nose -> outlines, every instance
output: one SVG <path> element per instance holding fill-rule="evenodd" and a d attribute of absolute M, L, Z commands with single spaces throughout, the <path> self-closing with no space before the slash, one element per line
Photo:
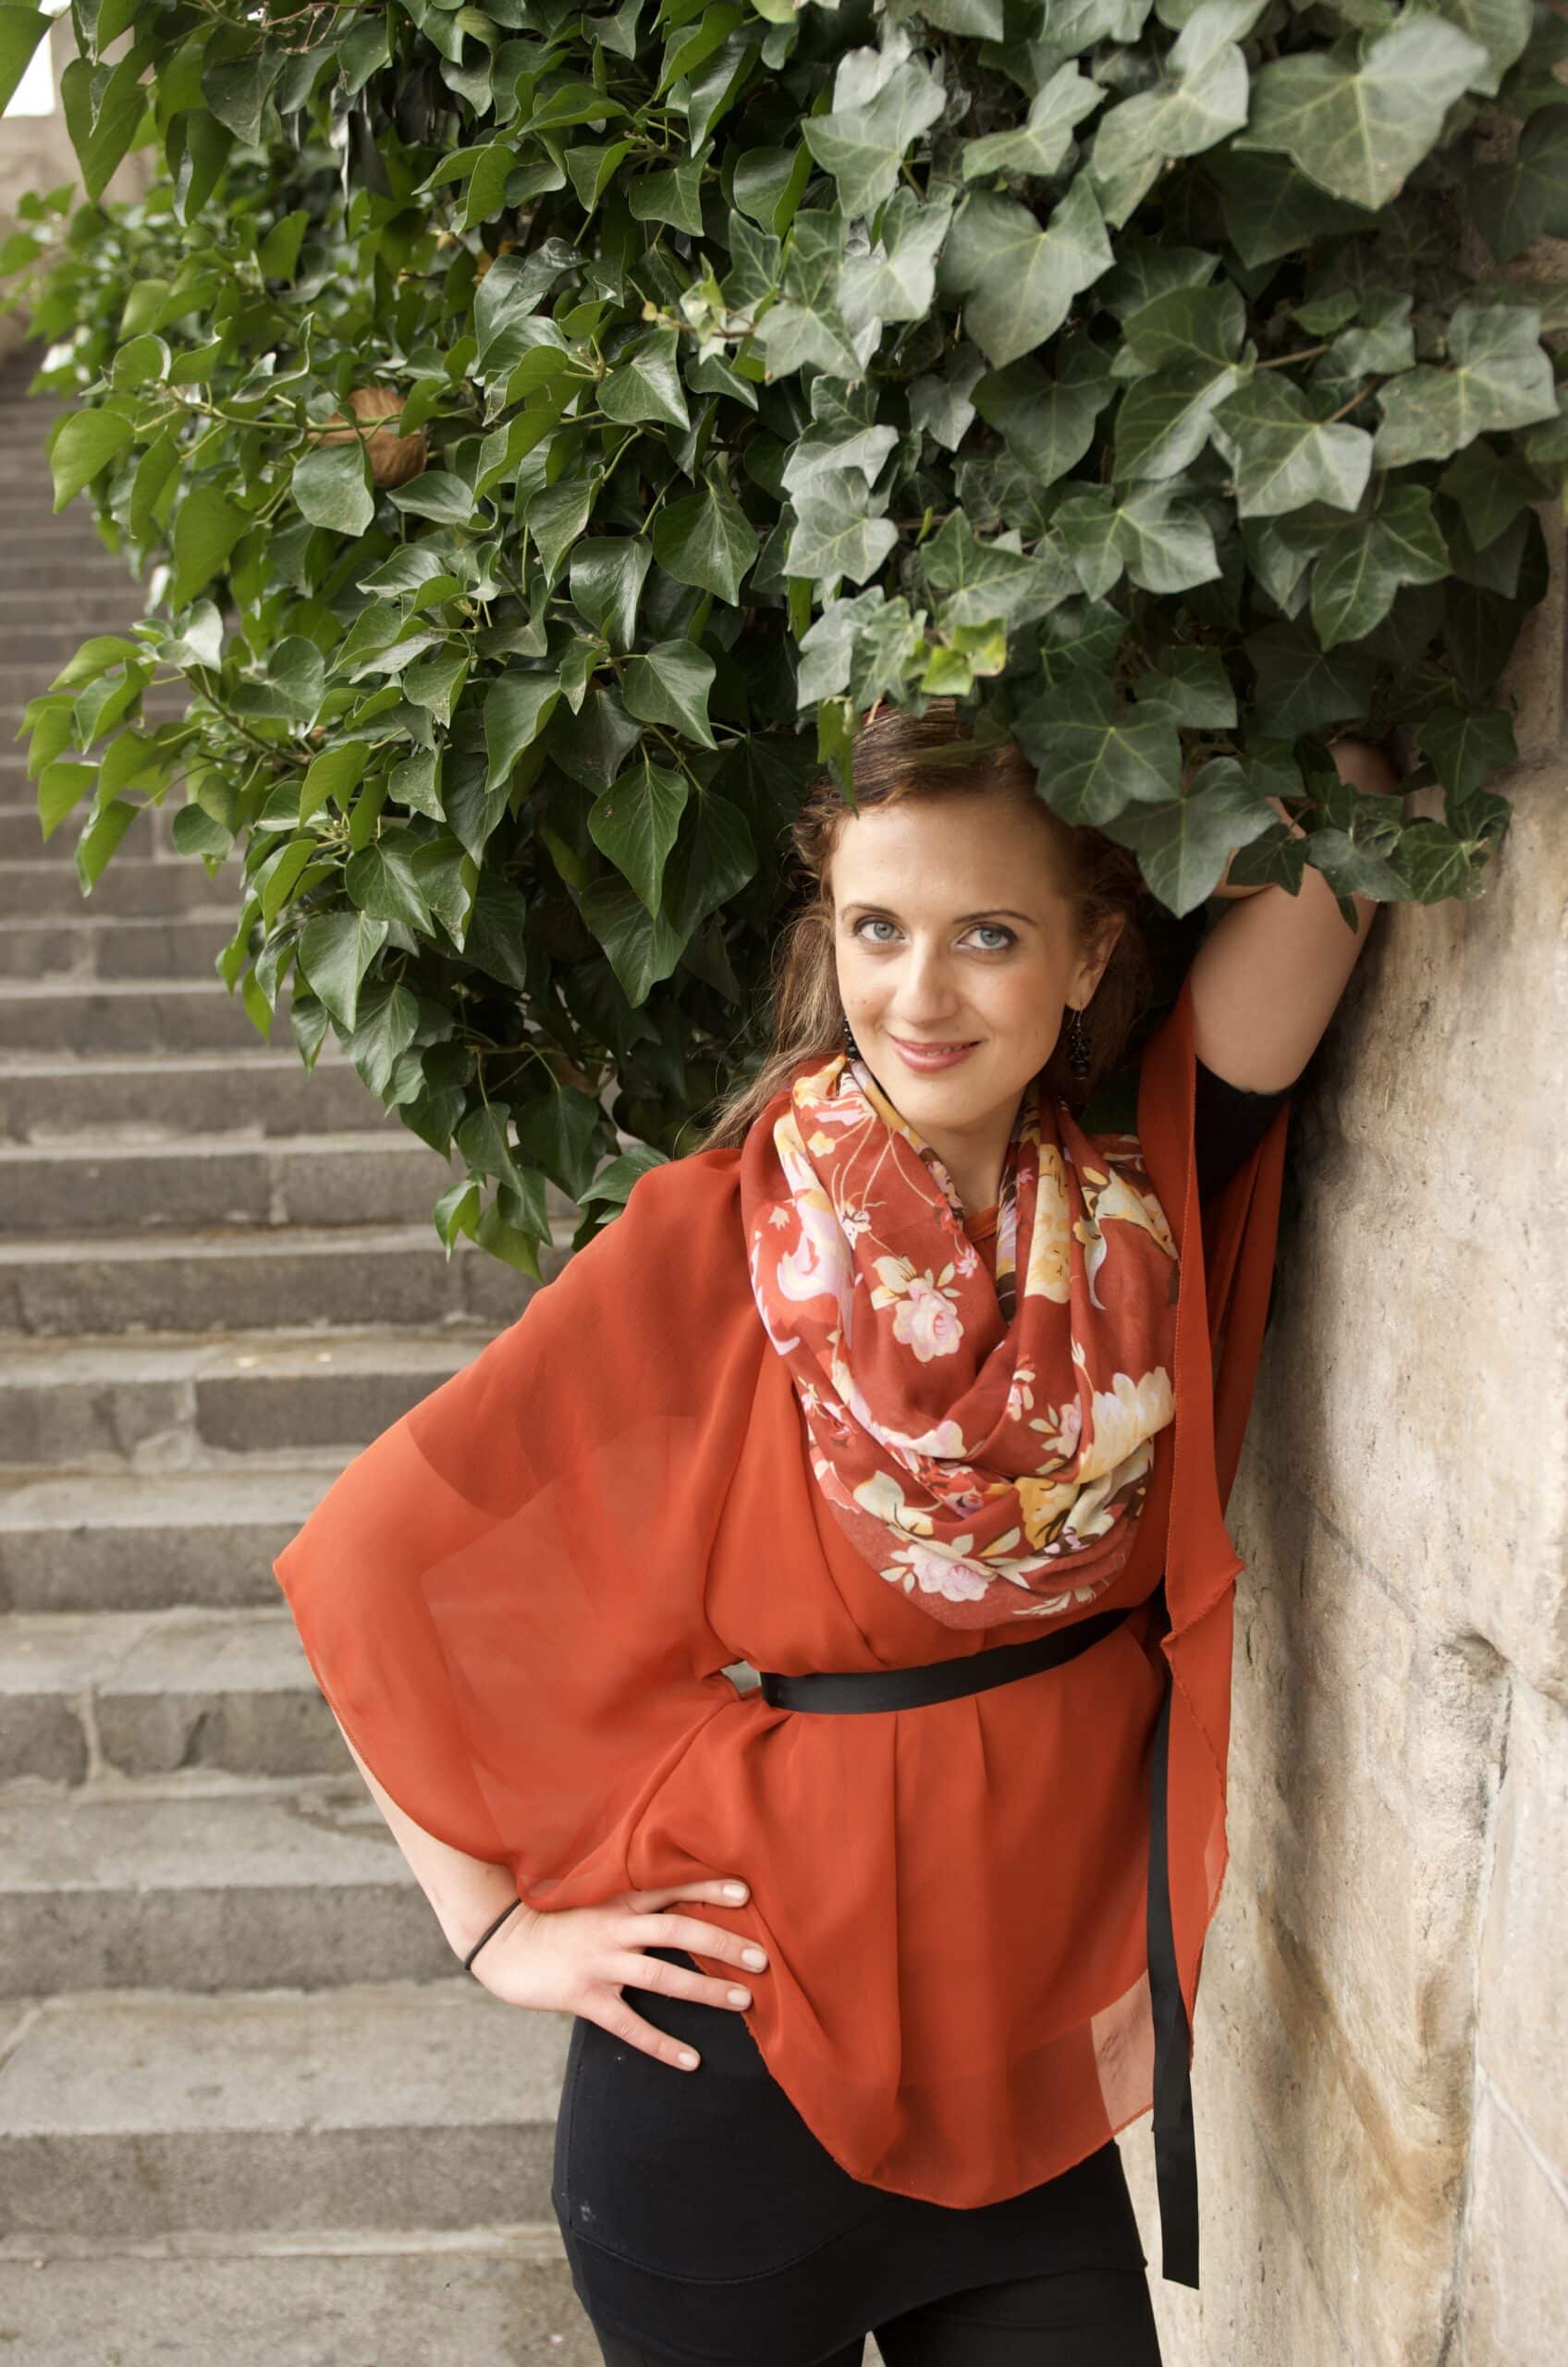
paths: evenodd
<path fill-rule="evenodd" d="M 909 1009 L 898 1006 L 898 1015 L 888 1023 L 892 1032 L 918 1039 L 959 1040 L 962 1032 L 956 1024 L 962 1013 L 962 1000 L 954 995 L 947 972 L 946 949 L 938 942 L 922 948 L 917 941 L 905 958 L 900 987 L 909 998 Z"/>

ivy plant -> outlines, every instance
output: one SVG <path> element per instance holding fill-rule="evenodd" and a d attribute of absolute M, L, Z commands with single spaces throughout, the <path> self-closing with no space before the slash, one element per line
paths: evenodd
<path fill-rule="evenodd" d="M 372 1091 L 461 1168 L 435 1219 L 536 1275 L 549 1181 L 584 1207 L 583 1239 L 749 1059 L 785 887 L 781 852 L 805 782 L 826 762 L 852 801 L 855 734 L 875 708 L 954 695 L 1025 749 L 1049 806 L 1133 849 L 1152 895 L 1173 916 L 1197 912 L 1221 875 L 1297 889 L 1309 865 L 1348 897 L 1428 901 L 1479 893 L 1510 811 L 1492 782 L 1515 752 L 1499 676 L 1548 575 L 1541 513 L 1565 482 L 1564 290 L 1516 258 L 1568 228 L 1568 23 L 1533 0 L 464 0 L 246 6 L 228 0 L 74 0 L 79 48 L 62 92 L 84 185 L 29 197 L 0 266 L 47 351 L 35 385 L 71 399 L 50 447 L 58 507 L 82 494 L 145 589 L 142 621 L 86 644 L 27 709 L 43 828 L 82 817 L 76 863 L 88 891 L 145 807 L 174 800 L 176 845 L 240 889 L 221 973 L 266 1035 L 282 1005 L 307 1063 L 335 1036 Z M 1328 748 L 1347 729 L 1401 740 L 1441 818 L 1345 785 Z M 0 0 L 0 95 L 18 76 L 45 19 Z M 104 202 L 119 161 L 151 145 L 157 175 L 139 203 Z M 179 720 L 150 719 L 149 691 L 181 689 Z"/>

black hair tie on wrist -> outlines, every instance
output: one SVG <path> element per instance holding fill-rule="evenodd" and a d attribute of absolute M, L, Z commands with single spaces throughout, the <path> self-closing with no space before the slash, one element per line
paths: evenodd
<path fill-rule="evenodd" d="M 522 1903 L 520 1899 L 515 1899 L 507 1906 L 480 1936 L 463 1960 L 463 1968 L 465 1971 L 472 1969 L 474 1958 L 486 1943 L 496 1932 L 519 1905 Z"/>

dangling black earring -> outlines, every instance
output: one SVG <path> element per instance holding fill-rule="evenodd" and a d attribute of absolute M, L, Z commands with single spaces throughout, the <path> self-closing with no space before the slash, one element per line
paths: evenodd
<path fill-rule="evenodd" d="M 851 1061 L 862 1057 L 846 1013 L 843 1022 L 843 1036 L 846 1053 Z"/>
<path fill-rule="evenodd" d="M 1069 1007 L 1067 1031 L 1069 1058 L 1075 1077 L 1081 1081 L 1087 1074 L 1091 1062 L 1091 1043 L 1082 1010 L 1076 1007 Z"/>

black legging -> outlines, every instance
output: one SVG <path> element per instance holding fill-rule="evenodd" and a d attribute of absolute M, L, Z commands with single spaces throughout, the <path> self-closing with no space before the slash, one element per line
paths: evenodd
<path fill-rule="evenodd" d="M 866 2331 L 874 2332 L 888 2367 L 1159 2367 L 1160 2357 L 1137 2225 L 1116 2143 L 1109 2140 L 1061 2175 L 1001 2202 L 958 2211 L 858 2184 L 835 2164 L 771 2077 L 742 2018 L 714 2006 L 627 1985 L 626 1999 L 651 2022 L 702 2051 L 702 2068 L 685 2075 L 581 2018 L 574 2025 L 558 2117 L 552 2196 L 574 2286 L 609 2367 L 861 2367 Z M 695 1970 L 685 1951 L 655 1947 L 647 1955 Z"/>
<path fill-rule="evenodd" d="M 887 2367 L 1159 2367 L 1160 2356 L 1145 2275 L 1134 2270 L 1085 2269 L 985 2286 L 913 2309 L 873 2329 Z M 690 2358 L 624 2338 L 595 2324 L 594 2329 L 606 2367 L 692 2367 Z M 820 2361 L 802 2361 L 800 2367 L 863 2367 L 865 2339 L 862 2336 Z"/>

